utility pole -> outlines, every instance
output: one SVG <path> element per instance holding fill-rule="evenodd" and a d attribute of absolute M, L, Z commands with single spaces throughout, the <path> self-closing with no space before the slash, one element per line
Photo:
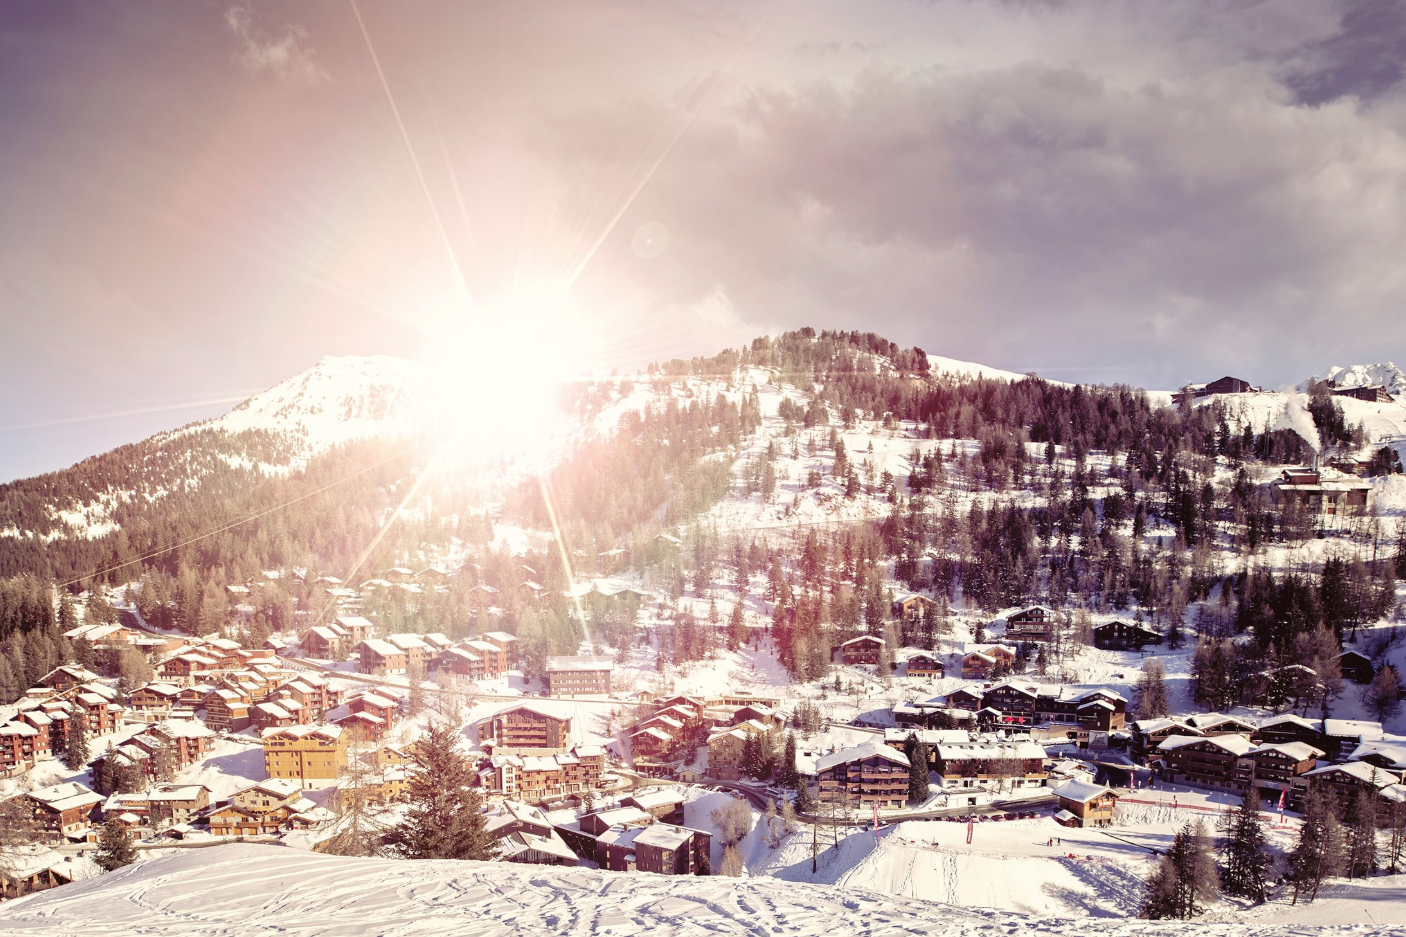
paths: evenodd
<path fill-rule="evenodd" d="M 815 818 L 812 824 L 812 873 L 813 877 L 818 871 L 818 838 L 819 818 L 817 809 Z"/>

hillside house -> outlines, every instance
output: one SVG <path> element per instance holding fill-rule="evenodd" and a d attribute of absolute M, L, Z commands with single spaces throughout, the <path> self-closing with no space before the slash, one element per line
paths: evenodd
<path fill-rule="evenodd" d="M 1346 650 L 1339 655 L 1339 660 L 1342 676 L 1349 679 L 1358 684 L 1370 684 L 1375 676 L 1375 668 L 1370 658 L 1356 650 Z"/>
<path fill-rule="evenodd" d="M 1069 781 L 1053 790 L 1061 808 L 1054 818 L 1063 825 L 1073 827 L 1111 827 L 1118 794 L 1110 789 L 1077 779 Z"/>
<path fill-rule="evenodd" d="M 507 708 L 477 723 L 480 744 L 500 750 L 514 750 L 518 749 L 548 752 L 564 751 L 572 746 L 572 719 L 538 704 L 526 703 Z"/>
<path fill-rule="evenodd" d="M 1223 377 L 1205 384 L 1187 384 L 1178 392 L 1172 395 L 1173 402 L 1178 406 L 1189 406 L 1194 400 L 1209 396 L 1221 394 L 1240 394 L 1260 392 L 1261 389 L 1244 380 L 1229 376 Z"/>
<path fill-rule="evenodd" d="M 901 808 L 907 799 L 909 761 L 906 755 L 879 742 L 867 742 L 862 745 L 838 751 L 819 758 L 816 765 L 820 799 L 829 802 L 844 803 L 863 808 L 875 805 L 884 808 Z"/>
<path fill-rule="evenodd" d="M 1331 395 L 1347 397 L 1371 403 L 1393 403 L 1394 399 L 1384 386 L 1376 385 L 1377 386 L 1331 387 Z"/>
<path fill-rule="evenodd" d="M 910 677 L 928 679 L 942 679 L 945 674 L 945 665 L 935 654 L 924 652 L 908 654 L 905 663 L 905 674 Z"/>
<path fill-rule="evenodd" d="M 409 660 L 405 651 L 390 642 L 369 637 L 356 645 L 358 660 L 356 667 L 358 673 L 369 675 L 403 675 L 408 671 Z"/>
<path fill-rule="evenodd" d="M 924 614 L 934 607 L 935 603 L 930 599 L 918 593 L 907 593 L 896 598 L 893 603 L 892 612 L 895 618 L 910 622 L 916 622 L 921 620 Z"/>
<path fill-rule="evenodd" d="M 17 799 L 30 815 L 35 830 L 43 841 L 61 843 L 69 839 L 79 839 L 86 833 L 98 807 L 105 798 L 79 782 L 64 782 L 18 795 Z"/>
<path fill-rule="evenodd" d="M 347 738 L 341 727 L 333 725 L 297 725 L 287 727 L 266 729 L 260 734 L 267 778 L 295 781 L 304 786 L 308 781 L 335 779 L 347 763 Z"/>
<path fill-rule="evenodd" d="M 1140 624 L 1115 620 L 1094 627 L 1093 631 L 1095 646 L 1100 649 L 1109 650 L 1140 650 L 1147 645 L 1160 645 L 1164 639 L 1161 633 Z"/>
<path fill-rule="evenodd" d="M 962 658 L 962 675 L 963 679 L 984 680 L 990 679 L 998 668 L 1008 670 L 1014 665 L 1016 657 L 1014 650 L 1002 645 L 969 646 Z"/>
<path fill-rule="evenodd" d="M 886 642 L 881 638 L 870 635 L 861 635 L 844 642 L 833 649 L 831 655 L 832 659 L 846 665 L 866 664 L 875 665 L 879 663 Z"/>
<path fill-rule="evenodd" d="M 1246 737 L 1238 735 L 1221 735 L 1212 737 L 1173 736 L 1160 743 L 1156 751 L 1163 764 L 1161 775 L 1169 781 L 1214 789 L 1243 790 L 1253 780 L 1255 761 L 1249 754 L 1256 746 Z"/>
<path fill-rule="evenodd" d="M 944 789 L 958 793 L 1045 786 L 1048 776 L 1045 766 L 1046 756 L 1044 748 L 1036 742 L 1007 740 L 994 736 L 984 736 L 974 740 L 941 742 L 937 745 L 934 782 Z"/>
<path fill-rule="evenodd" d="M 576 656 L 549 657 L 546 664 L 546 679 L 549 695 L 556 697 L 601 696 L 609 695 L 613 662 L 609 657 Z"/>
<path fill-rule="evenodd" d="M 1372 486 L 1370 481 L 1345 474 L 1329 468 L 1292 468 L 1283 470 L 1279 478 L 1270 483 L 1271 500 L 1280 505 L 1297 505 L 1307 510 L 1310 514 L 1326 516 L 1345 515 L 1361 515 L 1367 513 Z"/>
<path fill-rule="evenodd" d="M 499 860 L 535 864 L 575 866 L 579 861 L 578 857 L 556 831 L 548 818 L 539 808 L 518 801 L 506 800 L 487 818 L 486 829 L 490 837 L 497 843 Z"/>
<path fill-rule="evenodd" d="M 1048 642 L 1053 640 L 1057 624 L 1055 611 L 1045 606 L 1033 606 L 1025 609 L 1013 612 L 1005 616 L 1006 626 L 1005 637 L 1008 642 Z"/>
<path fill-rule="evenodd" d="M 710 852 L 711 834 L 703 831 L 666 823 L 655 823 L 641 830 L 634 838 L 636 859 L 635 867 L 640 871 L 666 875 L 711 875 Z"/>

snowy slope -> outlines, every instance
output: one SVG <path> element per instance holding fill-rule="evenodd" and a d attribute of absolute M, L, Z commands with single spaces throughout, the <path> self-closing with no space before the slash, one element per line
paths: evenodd
<path fill-rule="evenodd" d="M 1372 364 L 1361 364 L 1344 367 L 1334 366 L 1299 386 L 1300 390 L 1307 391 L 1312 382 L 1334 381 L 1339 387 L 1352 387 L 1383 386 L 1393 397 L 1406 392 L 1406 374 L 1391 361 Z"/>
<path fill-rule="evenodd" d="M 1406 924 L 1361 930 L 1296 922 L 1288 927 L 1235 922 L 1183 924 L 1138 921 L 1025 917 L 1007 912 L 973 910 L 857 890 L 776 881 L 664 876 L 494 863 L 332 858 L 281 847 L 236 844 L 187 851 L 0 905 L 0 932 L 38 937 L 107 937 L 136 934 L 200 937 L 277 934 L 352 937 L 393 934 L 421 937 L 509 937 L 513 935 L 748 935 L 931 935 L 1008 934 L 1203 935 L 1375 933 L 1406 934 Z M 1406 921 L 1406 910 L 1386 896 L 1374 910 L 1378 920 Z"/>
<path fill-rule="evenodd" d="M 1025 374 L 992 367 L 977 363 L 928 354 L 929 369 L 935 374 L 945 374 L 963 378 L 1011 381 L 1018 381 L 1026 378 Z M 1055 385 L 1063 382 L 1049 381 Z"/>
<path fill-rule="evenodd" d="M 197 425 L 195 429 L 213 429 L 233 433 L 262 430 L 288 435 L 300 441 L 306 458 L 348 441 L 377 436 L 397 436 L 421 422 L 427 377 L 422 365 L 402 358 L 378 355 L 366 357 L 324 357 L 316 366 L 249 399 L 224 416 Z"/>

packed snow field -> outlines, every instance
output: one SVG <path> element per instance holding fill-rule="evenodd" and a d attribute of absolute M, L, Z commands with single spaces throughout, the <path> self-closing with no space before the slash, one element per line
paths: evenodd
<path fill-rule="evenodd" d="M 112 874 L 18 900 L 0 908 L 0 931 L 37 937 L 104 937 L 135 934 L 222 937 L 275 933 L 286 935 L 507 937 L 548 932 L 563 935 L 748 935 L 981 935 L 985 934 L 1204 935 L 1406 934 L 1406 895 L 1383 880 L 1320 900 L 1304 912 L 1274 908 L 1267 917 L 1182 924 L 1131 920 L 1066 919 L 962 908 L 864 891 L 775 881 L 641 875 L 489 863 L 332 858 L 278 847 L 235 844 L 187 852 L 128 867 Z M 1370 907 L 1377 922 L 1348 923 L 1350 910 Z"/>

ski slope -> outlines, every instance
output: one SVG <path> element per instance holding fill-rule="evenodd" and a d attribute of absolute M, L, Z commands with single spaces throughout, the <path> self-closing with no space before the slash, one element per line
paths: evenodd
<path fill-rule="evenodd" d="M 824 936 L 1072 934 L 1083 935 L 1317 935 L 1363 933 L 1406 935 L 1406 909 L 1388 891 L 1374 909 L 1378 920 L 1404 923 L 1365 927 L 1338 927 L 1298 921 L 1286 924 L 1227 921 L 1186 924 L 1132 920 L 1029 917 L 1001 911 L 968 909 L 846 888 L 749 879 L 679 877 L 496 863 L 333 858 L 282 847 L 234 844 L 182 852 L 0 905 L 0 932 L 33 937 L 111 937 L 136 934 L 199 937 L 258 935 L 365 937 L 390 934 L 423 937 L 505 937 L 552 934 L 568 937 L 711 935 L 815 937 Z M 1332 910 L 1320 902 L 1314 914 L 1332 920 Z"/>

